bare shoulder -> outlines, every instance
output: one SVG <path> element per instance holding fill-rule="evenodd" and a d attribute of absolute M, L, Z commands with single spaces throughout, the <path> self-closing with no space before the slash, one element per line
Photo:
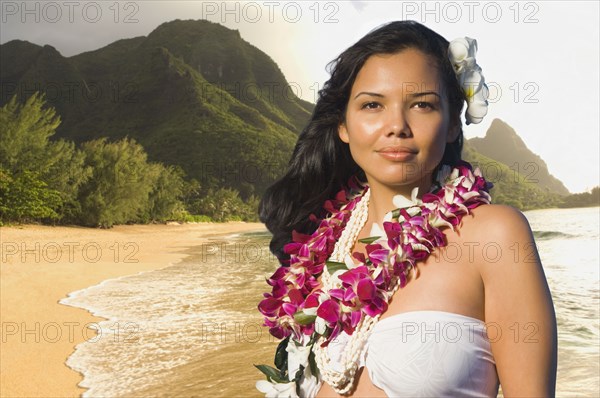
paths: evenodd
<path fill-rule="evenodd" d="M 512 206 L 500 204 L 488 204 L 486 205 L 481 205 L 473 209 L 471 209 L 471 213 L 476 217 L 480 214 L 486 217 L 503 218 L 526 218 L 521 211 Z"/>
<path fill-rule="evenodd" d="M 497 282 L 500 277 L 507 278 L 509 273 L 512 278 L 520 278 L 525 273 L 530 272 L 543 273 L 542 268 L 531 228 L 527 219 L 521 211 L 511 206 L 494 204 L 480 206 L 472 210 L 470 215 L 463 218 L 459 233 L 464 241 L 469 241 L 481 250 L 476 251 L 479 255 L 476 261 L 479 271 L 486 285 Z"/>
<path fill-rule="evenodd" d="M 496 204 L 488 204 L 479 206 L 471 210 L 471 214 L 463 218 L 460 231 L 466 234 L 498 239 L 509 238 L 513 238 L 517 235 L 531 235 L 531 229 L 528 221 L 524 214 L 519 210 L 511 206 Z"/>

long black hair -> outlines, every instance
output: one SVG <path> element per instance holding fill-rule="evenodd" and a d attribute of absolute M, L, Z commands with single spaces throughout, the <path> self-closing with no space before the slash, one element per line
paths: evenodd
<path fill-rule="evenodd" d="M 346 109 L 353 84 L 359 71 L 370 56 L 378 54 L 393 54 L 408 48 L 414 48 L 431 57 L 438 68 L 449 103 L 451 126 L 459 130 L 458 138 L 453 142 L 447 144 L 441 161 L 432 174 L 433 178 L 441 164 L 455 165 L 461 158 L 463 135 L 460 117 L 465 101 L 465 97 L 448 57 L 449 42 L 440 35 L 420 23 L 413 21 L 393 21 L 385 24 L 373 30 L 327 65 L 331 76 L 321 89 L 310 121 L 300 134 L 285 174 L 267 189 L 259 205 L 259 217 L 273 235 L 270 248 L 284 266 L 288 257 L 283 251 L 283 246 L 290 241 L 292 229 L 304 233 L 312 233 L 318 224 L 308 218 L 312 214 L 322 218 L 324 201 L 331 198 L 345 186 L 352 175 L 366 182 L 364 173 L 352 158 L 348 145 L 340 140 L 337 127 L 345 120 Z"/>

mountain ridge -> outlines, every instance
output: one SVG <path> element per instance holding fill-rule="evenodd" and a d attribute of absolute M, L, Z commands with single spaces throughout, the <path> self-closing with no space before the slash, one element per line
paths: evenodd
<path fill-rule="evenodd" d="M 181 166 L 189 177 L 198 180 L 204 188 L 225 186 L 238 189 L 244 197 L 261 192 L 277 177 L 273 170 L 283 170 L 299 133 L 309 118 L 313 105 L 283 90 L 289 86 L 279 68 L 270 57 L 241 38 L 239 32 L 209 21 L 175 20 L 160 25 L 148 35 L 118 40 L 101 48 L 65 58 L 51 46 L 40 46 L 22 41 L 11 41 L 0 46 L 3 63 L 0 77 L 4 86 L 1 106 L 10 99 L 8 92 L 12 85 L 17 93 L 25 94 L 35 87 L 58 88 L 58 95 L 47 95 L 48 104 L 56 108 L 62 120 L 55 138 L 65 138 L 79 143 L 101 137 L 116 139 L 126 136 L 134 138 L 143 145 L 152 160 Z M 259 178 L 248 179 L 244 170 L 254 169 Z M 226 160 L 232 156 L 239 166 L 233 171 Z"/>
<path fill-rule="evenodd" d="M 517 172 L 525 176 L 527 181 L 536 183 L 542 188 L 546 188 L 551 192 L 561 195 L 566 195 L 571 194 L 561 181 L 550 174 L 546 163 L 541 157 L 530 150 L 522 139 L 513 128 L 501 119 L 495 118 L 492 122 L 484 138 L 478 137 L 469 139 L 468 143 L 480 153 L 485 156 L 500 162 L 508 166 Z"/>

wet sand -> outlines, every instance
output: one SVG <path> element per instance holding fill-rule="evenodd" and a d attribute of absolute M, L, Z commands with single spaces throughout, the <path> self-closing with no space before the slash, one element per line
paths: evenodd
<path fill-rule="evenodd" d="M 95 337 L 94 322 L 101 320 L 84 310 L 59 304 L 58 301 L 71 292 L 97 284 L 107 279 L 162 268 L 178 262 L 187 256 L 185 250 L 217 235 L 266 230 L 262 223 L 231 222 L 223 224 L 201 223 L 197 224 L 145 225 L 117 226 L 111 229 L 96 229 L 77 227 L 57 227 L 30 225 L 17 227 L 0 227 L 0 314 L 2 333 L 0 356 L 0 397 L 79 397 L 85 390 L 77 386 L 83 376 L 66 366 L 65 362 L 78 343 Z"/>

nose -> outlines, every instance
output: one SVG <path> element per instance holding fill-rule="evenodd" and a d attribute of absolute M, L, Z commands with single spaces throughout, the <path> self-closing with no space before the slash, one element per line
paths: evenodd
<path fill-rule="evenodd" d="M 404 109 L 400 106 L 388 108 L 387 117 L 387 121 L 386 128 L 388 137 L 394 135 L 399 137 L 406 138 L 412 136 L 412 133 L 409 126 Z"/>

